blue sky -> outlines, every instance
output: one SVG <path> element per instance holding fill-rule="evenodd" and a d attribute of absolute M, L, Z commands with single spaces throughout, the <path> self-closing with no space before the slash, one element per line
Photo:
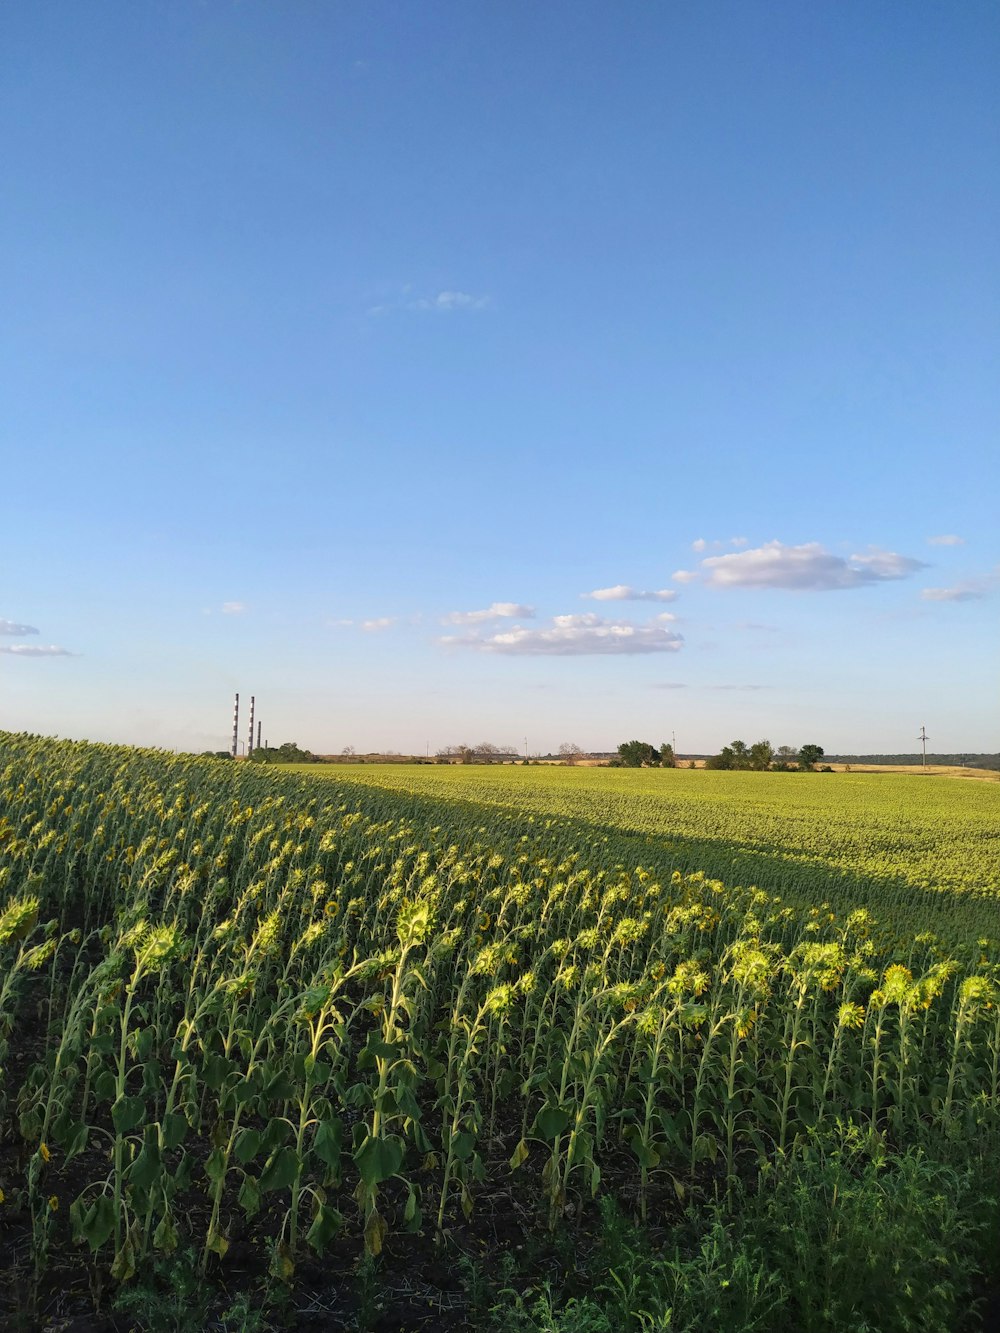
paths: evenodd
<path fill-rule="evenodd" d="M 228 745 L 232 693 L 256 694 L 265 735 L 322 751 L 435 747 L 487 739 L 545 750 L 565 740 L 604 750 L 633 735 L 706 751 L 737 737 L 850 751 L 910 750 L 923 723 L 936 750 L 998 748 L 1000 288 L 1000 12 L 994 4 L 500 4 L 40 2 L 0 13 L 0 128 L 4 165 L 0 219 L 0 437 L 6 486 L 0 538 L 0 727 L 198 749 Z"/>

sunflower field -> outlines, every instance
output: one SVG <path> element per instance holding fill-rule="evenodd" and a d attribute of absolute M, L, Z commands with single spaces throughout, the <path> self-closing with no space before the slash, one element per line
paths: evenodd
<path fill-rule="evenodd" d="M 987 823 L 964 832 L 965 880 L 915 885 L 952 929 L 929 930 L 906 899 L 903 863 L 881 910 L 872 886 L 852 905 L 834 826 L 819 823 L 802 840 L 833 839 L 831 895 L 723 874 L 690 865 L 690 839 L 648 826 L 641 794 L 629 829 L 621 774 L 607 818 L 424 791 L 338 773 L 324 778 L 146 751 L 0 735 L 0 1268 L 9 1274 L 0 1305 L 4 1327 L 44 1328 L 68 1314 L 95 1328 L 206 1327 L 596 1329 L 973 1329 L 991 1293 L 1000 1080 L 1000 954 Z M 754 848 L 750 818 L 739 869 Z"/>

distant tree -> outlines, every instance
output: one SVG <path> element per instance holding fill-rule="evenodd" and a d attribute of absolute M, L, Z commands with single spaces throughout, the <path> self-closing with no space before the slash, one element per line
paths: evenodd
<path fill-rule="evenodd" d="M 749 748 L 745 742 L 741 740 L 734 740 L 729 747 L 732 753 L 732 762 L 731 767 L 740 770 L 745 770 L 750 768 L 751 764 Z"/>
<path fill-rule="evenodd" d="M 621 766 L 628 767 L 656 766 L 660 764 L 660 754 L 651 744 L 636 740 L 619 744 L 617 752 Z"/>
<path fill-rule="evenodd" d="M 764 771 L 769 769 L 774 756 L 774 751 L 769 741 L 765 740 L 759 740 L 750 747 L 749 757 L 751 770 Z"/>
<path fill-rule="evenodd" d="M 232 760 L 232 753 L 228 751 L 205 751 L 201 753 L 200 757 L 210 758 L 222 760 Z"/>
<path fill-rule="evenodd" d="M 798 766 L 801 771 L 811 771 L 817 762 L 824 757 L 824 748 L 815 744 L 802 745 L 798 753 Z"/>
<path fill-rule="evenodd" d="M 353 757 L 356 753 L 355 747 L 348 745 L 343 748 L 341 754 L 345 757 Z"/>
<path fill-rule="evenodd" d="M 772 767 L 774 771 L 785 772 L 794 768 L 797 755 L 796 751 L 793 747 L 786 745 L 782 745 L 777 748 L 772 763 Z"/>
<path fill-rule="evenodd" d="M 661 767 L 670 768 L 676 767 L 676 760 L 673 747 L 671 744 L 664 742 L 659 749 Z"/>
<path fill-rule="evenodd" d="M 734 754 L 731 746 L 724 746 L 721 751 L 717 754 L 708 758 L 705 763 L 705 768 L 713 770 L 729 770 L 735 768 L 734 759 Z"/>
<path fill-rule="evenodd" d="M 580 746 L 574 742 L 564 742 L 560 744 L 558 753 L 563 762 L 569 765 L 573 765 L 577 763 L 585 757 L 584 752 Z"/>
<path fill-rule="evenodd" d="M 475 747 L 474 756 L 476 761 L 484 763 L 492 763 L 501 761 L 502 753 L 499 746 L 489 742 L 482 742 Z"/>
<path fill-rule="evenodd" d="M 277 764 L 304 763 L 313 761 L 314 757 L 310 751 L 300 748 L 296 742 L 287 742 L 276 748 L 256 748 L 249 757 L 251 762 L 266 764 Z"/>

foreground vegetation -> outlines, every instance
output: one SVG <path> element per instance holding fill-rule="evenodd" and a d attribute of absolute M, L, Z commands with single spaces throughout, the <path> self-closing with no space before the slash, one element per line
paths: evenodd
<path fill-rule="evenodd" d="M 997 1237 L 1000 947 L 968 926 L 991 904 L 990 815 L 970 789 L 965 823 L 923 812 L 927 848 L 949 827 L 943 877 L 912 891 L 953 907 L 960 931 L 915 931 L 898 882 L 878 909 L 785 893 L 689 868 L 680 853 L 710 838 L 663 838 L 663 791 L 625 783 L 730 780 L 741 775 L 601 772 L 551 815 L 552 792 L 522 770 L 518 795 L 492 788 L 495 804 L 396 790 L 385 770 L 300 778 L 256 766 L 3 735 L 0 755 L 0 1264 L 11 1271 L 0 1315 L 10 1327 L 39 1327 L 55 1308 L 107 1312 L 117 1327 L 493 1328 L 515 1330 L 971 1329 Z M 814 863 L 857 870 L 857 842 L 842 849 L 827 818 L 776 855 L 792 880 Z M 883 841 L 916 836 L 918 814 L 886 822 Z M 767 800 L 744 824 L 776 836 Z M 774 783 L 827 791 L 831 778 L 804 776 Z M 450 770 L 407 770 L 404 781 L 451 780 Z M 896 877 L 914 873 L 901 850 Z"/>

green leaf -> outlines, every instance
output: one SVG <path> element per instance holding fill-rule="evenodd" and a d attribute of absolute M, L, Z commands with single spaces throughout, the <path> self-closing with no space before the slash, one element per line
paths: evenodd
<path fill-rule="evenodd" d="M 569 1111 L 556 1106 L 546 1106 L 538 1114 L 534 1123 L 534 1130 L 541 1139 L 548 1141 L 553 1141 L 561 1135 L 569 1123 L 571 1117 Z"/>
<path fill-rule="evenodd" d="M 269 1153 L 288 1143 L 291 1133 L 288 1123 L 280 1117 L 274 1117 L 269 1122 L 264 1132 L 261 1142 L 262 1149 Z"/>
<path fill-rule="evenodd" d="M 296 1091 L 285 1070 L 279 1070 L 270 1076 L 263 1089 L 263 1094 L 266 1099 L 283 1101 L 292 1097 Z"/>
<path fill-rule="evenodd" d="M 156 1249 L 164 1253 L 170 1254 L 176 1250 L 179 1240 L 178 1234 L 174 1225 L 171 1214 L 167 1211 L 161 1219 L 153 1234 L 153 1244 Z"/>
<path fill-rule="evenodd" d="M 336 1209 L 325 1204 L 320 1204 L 312 1224 L 306 1234 L 306 1241 L 315 1250 L 317 1254 L 321 1253 L 337 1234 L 342 1224 L 342 1217 Z"/>
<path fill-rule="evenodd" d="M 408 1197 L 404 1212 L 404 1221 L 407 1231 L 414 1233 L 420 1230 L 423 1219 L 422 1211 L 419 1205 L 419 1189 L 411 1184 L 408 1188 Z"/>
<path fill-rule="evenodd" d="M 136 1259 L 135 1248 L 131 1240 L 127 1238 L 115 1256 L 111 1268 L 111 1276 L 120 1283 L 127 1282 L 136 1272 Z"/>
<path fill-rule="evenodd" d="M 260 1209 L 261 1201 L 257 1183 L 251 1175 L 246 1174 L 238 1196 L 238 1202 L 243 1209 L 248 1219 L 253 1217 Z"/>
<path fill-rule="evenodd" d="M 233 1088 L 233 1096 L 236 1104 L 241 1106 L 245 1105 L 257 1095 L 260 1089 L 258 1080 L 252 1077 L 240 1079 Z"/>
<path fill-rule="evenodd" d="M 188 1126 L 186 1118 L 178 1112 L 170 1112 L 164 1116 L 161 1126 L 161 1143 L 164 1150 L 176 1149 L 182 1143 L 187 1132 Z"/>
<path fill-rule="evenodd" d="M 289 1188 L 295 1180 L 299 1169 L 299 1161 L 293 1148 L 285 1147 L 277 1150 L 269 1157 L 260 1178 L 259 1185 L 261 1192 Z"/>
<path fill-rule="evenodd" d="M 379 1184 L 397 1173 L 404 1159 L 404 1143 L 397 1137 L 373 1138 L 369 1135 L 353 1155 L 364 1184 L 370 1188 Z M 372 1254 L 379 1250 L 371 1250 Z"/>
<path fill-rule="evenodd" d="M 228 1075 L 234 1068 L 232 1061 L 217 1053 L 212 1053 L 206 1059 L 202 1068 L 202 1078 L 207 1087 L 214 1091 L 218 1091 L 222 1086 Z"/>
<path fill-rule="evenodd" d="M 396 1102 L 399 1111 L 407 1118 L 413 1121 L 419 1121 L 421 1117 L 421 1110 L 412 1091 L 409 1087 L 402 1085 L 395 1090 Z"/>
<path fill-rule="evenodd" d="M 251 1129 L 242 1129 L 238 1135 L 234 1145 L 234 1152 L 237 1159 L 242 1165 L 246 1165 L 256 1157 L 261 1147 L 261 1135 L 258 1131 Z"/>
<path fill-rule="evenodd" d="M 216 1148 L 209 1154 L 204 1167 L 205 1174 L 213 1183 L 218 1184 L 222 1182 L 226 1174 L 227 1164 L 226 1156 L 222 1148 Z"/>
<path fill-rule="evenodd" d="M 117 1091 L 117 1083 L 113 1072 L 109 1070 L 104 1070 L 95 1078 L 94 1088 L 95 1098 L 98 1102 L 111 1101 L 115 1098 Z"/>
<path fill-rule="evenodd" d="M 141 1097 L 123 1095 L 118 1098 L 112 1106 L 111 1111 L 112 1121 L 117 1134 L 127 1134 L 143 1122 L 146 1116 L 146 1106 L 144 1101 Z"/>
<path fill-rule="evenodd" d="M 113 1234 L 115 1222 L 115 1214 L 113 1202 L 109 1195 L 103 1193 L 88 1207 L 84 1208 L 81 1200 L 77 1201 L 81 1209 L 79 1217 L 79 1236 L 86 1241 L 92 1250 L 96 1252 Z"/>
<path fill-rule="evenodd" d="M 369 1086 L 363 1083 L 357 1083 L 348 1088 L 344 1095 L 345 1104 L 354 1107 L 366 1107 L 372 1104 L 374 1097 L 374 1092 Z"/>
<path fill-rule="evenodd" d="M 453 1134 L 451 1141 L 451 1147 L 454 1158 L 459 1161 L 464 1161 L 471 1155 L 476 1142 L 476 1134 L 467 1131 Z"/>
<path fill-rule="evenodd" d="M 79 1124 L 73 1137 L 66 1147 L 65 1154 L 65 1161 L 67 1162 L 86 1149 L 89 1137 L 89 1127 L 84 1124 Z"/>
<path fill-rule="evenodd" d="M 145 1132 L 143 1146 L 128 1172 L 128 1183 L 130 1187 L 148 1191 L 160 1174 L 161 1161 L 156 1125 L 148 1125 Z"/>
<path fill-rule="evenodd" d="M 335 1169 L 339 1164 L 341 1158 L 343 1131 L 343 1126 L 339 1119 L 322 1120 L 317 1127 L 313 1143 L 313 1150 L 320 1159 L 331 1169 Z"/>

